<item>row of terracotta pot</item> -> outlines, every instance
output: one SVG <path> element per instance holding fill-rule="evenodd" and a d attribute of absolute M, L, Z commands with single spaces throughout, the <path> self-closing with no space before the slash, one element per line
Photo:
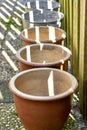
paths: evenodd
<path fill-rule="evenodd" d="M 18 51 L 16 56 L 18 60 L 20 63 L 20 70 L 25 70 L 30 68 L 47 67 L 57 68 L 62 69 L 67 71 L 68 69 L 68 60 L 70 59 L 71 55 L 71 51 L 69 49 L 61 45 L 64 45 L 64 39 L 66 38 L 66 34 L 64 30 L 57 28 L 49 26 L 39 26 L 41 27 L 36 26 L 38 27 L 34 27 L 27 29 L 26 29 L 22 31 L 20 37 L 22 40 L 23 45 L 24 47 Z"/>
<path fill-rule="evenodd" d="M 12 92 L 14 96 L 14 100 L 18 114 L 26 130 L 60 130 L 63 128 L 64 124 L 68 117 L 71 109 L 72 103 L 72 96 L 78 85 L 77 81 L 74 76 L 67 72 L 68 68 L 68 60 L 70 59 L 71 55 L 71 51 L 67 48 L 64 45 L 64 40 L 66 36 L 66 34 L 64 30 L 58 28 L 45 26 L 46 27 L 41 27 L 37 26 L 39 27 L 35 27 L 23 30 L 20 35 L 21 40 L 22 38 L 23 47 L 17 51 L 16 57 L 19 62 L 19 64 L 21 72 L 20 72 L 12 78 L 9 84 L 9 87 Z"/>

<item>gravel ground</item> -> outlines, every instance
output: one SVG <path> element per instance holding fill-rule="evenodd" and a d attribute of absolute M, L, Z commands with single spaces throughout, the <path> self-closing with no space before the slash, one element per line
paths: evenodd
<path fill-rule="evenodd" d="M 12 77 L 19 72 L 18 65 L 18 64 L 15 58 L 15 54 L 13 52 L 9 47 L 7 43 L 10 43 L 13 48 L 17 51 L 20 47 L 22 47 L 21 41 L 19 37 L 19 35 L 21 31 L 23 28 L 22 26 L 21 15 L 24 11 L 24 9 L 21 4 L 20 1 L 16 0 L 0 0 L 0 11 L 1 9 L 0 16 L 0 44 L 1 42 L 0 49 L 0 130 L 24 130 L 23 126 L 16 112 L 16 111 L 12 94 L 9 89 L 8 87 L 8 83 L 11 78 Z M 69 118 L 65 125 L 63 130 L 87 130 L 87 129 L 83 129 L 87 126 L 83 120 L 79 110 L 79 102 L 78 98 L 74 96 L 73 105 Z M 16 66 L 16 70 L 15 71 L 7 61 L 3 55 L 3 52 L 6 52 L 9 56 L 15 65 Z M 5 22 L 5 18 L 1 15 L 2 13 L 7 20 Z M 6 12 L 7 10 L 7 14 Z M 10 12 L 10 16 L 9 14 Z M 15 20 L 16 18 L 16 22 Z"/>

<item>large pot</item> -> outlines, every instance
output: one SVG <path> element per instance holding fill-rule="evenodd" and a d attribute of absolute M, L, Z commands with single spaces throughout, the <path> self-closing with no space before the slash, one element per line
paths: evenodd
<path fill-rule="evenodd" d="M 60 130 L 63 128 L 64 124 L 67 119 L 71 109 L 72 103 L 72 96 L 77 87 L 77 81 L 72 75 L 67 72 L 56 69 L 48 68 L 40 68 L 36 69 L 32 69 L 20 72 L 20 73 L 14 76 L 11 80 L 9 84 L 9 87 L 13 94 L 17 112 L 26 130 Z"/>
<path fill-rule="evenodd" d="M 50 26 L 37 26 L 33 27 L 30 28 L 26 29 L 25 29 L 20 33 L 20 37 L 22 41 L 24 46 L 27 45 L 38 43 L 52 43 L 57 44 L 64 45 L 64 41 L 66 37 L 66 35 L 65 31 L 59 28 L 54 27 Z"/>
<path fill-rule="evenodd" d="M 28 45 L 23 47 L 17 51 L 16 57 L 19 62 L 20 70 L 22 71 L 28 69 L 43 67 L 45 67 L 58 68 L 62 70 L 66 70 L 67 72 L 68 68 L 68 62 L 70 59 L 71 55 L 71 51 L 67 48 L 63 46 L 54 44 L 31 44 L 33 45 Z"/>

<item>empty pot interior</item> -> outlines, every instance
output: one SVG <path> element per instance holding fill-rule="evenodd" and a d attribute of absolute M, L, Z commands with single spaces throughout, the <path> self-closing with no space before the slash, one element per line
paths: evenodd
<path fill-rule="evenodd" d="M 57 95 L 62 93 L 66 91 L 72 86 L 72 82 L 69 76 L 62 72 L 53 70 L 52 71 L 49 69 L 39 69 L 41 70 L 37 69 L 39 70 L 30 71 L 30 72 L 28 71 L 27 73 L 23 74 L 20 76 L 15 80 L 15 84 L 16 88 L 22 92 L 30 95 L 39 96 L 49 96 L 49 93 L 51 92 L 52 86 L 53 88 L 53 95 Z"/>
<path fill-rule="evenodd" d="M 38 7 L 38 5 L 39 4 L 39 8 L 42 9 L 54 9 L 60 7 L 60 4 L 58 2 L 54 1 L 46 1 L 42 0 L 37 2 L 40 2 L 37 4 L 36 1 L 37 0 L 33 1 L 30 1 L 26 3 L 26 7 L 30 9 L 37 9 Z"/>
<path fill-rule="evenodd" d="M 35 11 L 31 11 L 24 13 L 26 14 L 22 14 L 22 19 L 27 22 L 30 23 L 36 24 L 35 23 L 39 24 L 43 24 L 44 26 L 44 24 L 53 23 L 55 22 L 56 24 L 57 18 L 60 19 L 64 16 L 60 13 L 60 15 L 57 15 L 59 14 L 55 11 L 43 10 L 43 12 L 42 12 L 39 10 L 33 10 Z"/>
<path fill-rule="evenodd" d="M 57 39 L 63 38 L 61 37 L 66 34 L 63 33 L 65 32 L 60 29 L 52 27 L 34 27 L 36 28 L 25 29 L 23 32 L 24 37 L 28 39 L 31 39 L 37 41 L 46 41 L 51 40 L 55 41 Z"/>
<path fill-rule="evenodd" d="M 67 51 L 64 50 L 63 47 L 57 46 L 47 45 L 39 44 L 41 45 L 30 46 L 32 47 L 27 46 L 26 48 L 22 50 L 20 54 L 22 58 L 28 62 L 29 60 L 29 62 L 40 63 L 44 63 L 42 64 L 47 63 L 51 63 L 56 62 L 62 60 L 64 63 L 64 59 L 67 55 Z"/>

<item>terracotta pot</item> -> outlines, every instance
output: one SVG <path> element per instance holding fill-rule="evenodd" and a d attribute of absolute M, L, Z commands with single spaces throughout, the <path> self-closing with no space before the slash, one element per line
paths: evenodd
<path fill-rule="evenodd" d="M 38 10 L 33 10 L 35 11 L 30 11 L 23 14 L 22 13 L 22 18 L 23 28 L 26 29 L 24 28 L 28 29 L 29 27 L 40 26 L 49 26 L 47 25 L 57 27 L 61 27 L 61 23 L 63 18 L 64 18 L 64 14 L 63 13 L 58 11 L 59 12 L 55 11 L 43 10 L 42 11 Z"/>
<path fill-rule="evenodd" d="M 17 112 L 26 130 L 60 130 L 63 128 L 64 124 L 67 119 L 71 109 L 72 103 L 72 96 L 77 87 L 77 81 L 72 75 L 67 72 L 56 69 L 46 68 L 40 68 L 36 69 L 32 69 L 20 72 L 20 73 L 14 76 L 11 80 L 9 84 L 9 87 L 13 94 Z"/>
<path fill-rule="evenodd" d="M 22 71 L 28 69 L 43 67 L 60 68 L 58 69 L 66 70 L 67 72 L 68 68 L 68 62 L 71 56 L 71 51 L 67 48 L 63 46 L 54 44 L 34 44 L 32 45 L 28 46 L 30 45 L 28 45 L 18 50 L 16 55 L 17 59 L 19 62 L 20 70 Z"/>
<path fill-rule="evenodd" d="M 32 27 L 28 29 L 24 29 L 20 34 L 20 39 L 21 37 L 24 46 L 27 45 L 38 43 L 51 43 L 64 45 L 64 41 L 66 37 L 66 34 L 64 30 L 54 27 L 50 26 L 34 26 L 36 27 Z"/>
<path fill-rule="evenodd" d="M 51 10 L 56 10 L 56 11 L 60 10 L 61 4 L 55 1 L 52 1 L 48 0 L 50 1 L 46 0 L 30 0 L 32 1 L 25 2 L 25 11 L 36 10 L 37 9 L 42 10 L 40 9 L 48 10 L 46 9 Z"/>

